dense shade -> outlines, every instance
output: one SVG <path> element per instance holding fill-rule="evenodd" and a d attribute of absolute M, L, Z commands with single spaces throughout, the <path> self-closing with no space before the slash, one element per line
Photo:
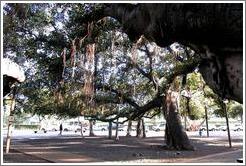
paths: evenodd
<path fill-rule="evenodd" d="M 122 23 L 123 28 L 131 40 L 135 41 L 142 35 L 155 42 L 160 46 L 167 46 L 174 42 L 179 42 L 194 49 L 197 53 L 201 55 L 204 60 L 200 65 L 200 70 L 205 80 L 210 87 L 223 98 L 232 99 L 242 103 L 243 99 L 243 95 L 242 91 L 243 87 L 243 82 L 242 78 L 243 70 L 242 60 L 243 50 L 243 3 L 229 3 L 189 4 L 191 3 L 179 4 L 173 4 L 108 4 L 104 14 L 115 18 Z"/>

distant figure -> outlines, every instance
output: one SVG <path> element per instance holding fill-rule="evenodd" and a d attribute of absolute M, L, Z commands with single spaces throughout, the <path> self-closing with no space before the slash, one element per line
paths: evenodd
<path fill-rule="evenodd" d="M 199 135 L 201 138 L 202 134 L 202 129 L 199 129 Z"/>
<path fill-rule="evenodd" d="M 59 135 L 62 135 L 63 127 L 61 123 L 60 125 L 59 129 L 60 127 L 60 131 Z"/>

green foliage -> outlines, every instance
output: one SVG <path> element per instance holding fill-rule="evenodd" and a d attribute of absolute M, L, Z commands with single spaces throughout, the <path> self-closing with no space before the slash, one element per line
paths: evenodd
<path fill-rule="evenodd" d="M 4 40 L 3 44 L 4 48 L 4 57 L 10 57 L 20 62 L 25 68 L 27 77 L 26 82 L 21 85 L 20 92 L 25 98 L 18 99 L 18 107 L 24 109 L 24 112 L 35 114 L 42 116 L 55 114 L 59 117 L 75 117 L 80 115 L 101 117 L 105 119 L 113 115 L 119 115 L 129 117 L 133 110 L 146 105 L 156 97 L 164 94 L 177 75 L 183 75 L 184 72 L 192 72 L 197 65 L 199 59 L 192 56 L 182 62 L 176 60 L 176 56 L 167 51 L 165 48 L 161 48 L 147 41 L 133 52 L 132 45 L 127 35 L 122 32 L 119 22 L 109 17 L 98 20 L 93 22 L 94 27 L 90 35 L 88 32 L 88 23 L 102 14 L 101 4 L 86 4 L 82 3 L 72 4 L 67 3 L 63 4 L 54 3 L 46 4 L 32 4 L 5 4 L 4 9 L 3 22 Z M 204 116 L 204 99 L 214 97 L 213 92 L 205 87 L 206 95 L 200 94 L 204 82 L 198 72 L 187 75 L 187 85 L 191 90 L 192 94 L 200 93 L 197 95 L 193 95 L 189 103 L 189 116 L 193 119 L 198 119 Z M 94 103 L 89 106 L 86 101 L 86 97 L 83 93 L 84 79 L 86 56 L 86 45 L 92 42 L 96 42 L 96 54 L 97 62 L 93 66 L 95 70 L 94 79 Z M 75 67 L 72 69 L 71 60 L 71 43 L 76 37 L 80 39 L 86 37 L 77 50 Z M 160 112 L 159 107 L 153 106 L 150 110 L 149 117 Z M 61 55 L 63 48 L 67 48 L 66 55 L 66 63 L 64 67 Z M 181 97 L 181 111 L 184 113 L 187 108 L 185 99 Z M 138 55 L 135 65 L 132 59 L 134 53 Z M 117 112 L 118 104 L 124 105 L 120 112 Z M 212 106 L 214 103 L 213 98 L 209 101 Z M 75 77 L 71 77 L 73 69 L 75 73 Z M 62 76 L 63 68 L 65 74 Z M 122 98 L 126 99 L 123 103 Z M 179 79 L 177 84 L 180 85 Z"/>
<path fill-rule="evenodd" d="M 204 117 L 204 105 L 202 104 L 200 103 L 202 102 L 196 99 L 191 98 L 187 106 L 187 99 L 184 97 L 183 96 L 180 100 L 180 108 L 181 116 L 187 116 L 192 120 L 196 120 L 200 119 Z M 189 111 L 188 112 L 187 107 L 189 107 Z"/>
<path fill-rule="evenodd" d="M 181 115 L 184 116 L 190 116 L 188 117 L 192 120 L 195 120 L 200 119 L 204 117 L 204 98 L 205 98 L 202 92 L 201 93 L 201 88 L 203 81 L 200 73 L 196 72 L 194 72 L 187 75 L 186 89 L 185 89 L 186 91 L 188 87 L 190 89 L 191 99 L 190 97 L 188 104 L 187 102 L 187 98 L 185 97 L 181 97 L 180 102 Z M 188 111 L 189 108 L 189 113 Z"/>
<path fill-rule="evenodd" d="M 217 116 L 220 117 L 225 117 L 226 115 L 224 110 L 220 108 L 216 108 L 218 109 L 215 109 L 213 113 Z"/>
<path fill-rule="evenodd" d="M 194 73 L 188 74 L 187 79 L 187 85 L 190 89 L 194 91 L 196 90 L 200 90 L 201 87 L 204 81 L 203 82 L 201 74 L 197 72 L 192 72 Z"/>
<path fill-rule="evenodd" d="M 204 117 L 204 106 L 197 102 L 198 101 L 191 100 L 190 105 L 190 110 L 191 110 L 189 114 L 189 118 L 192 120 L 195 120 L 200 119 Z"/>
<path fill-rule="evenodd" d="M 242 105 L 238 104 L 237 105 L 233 105 L 230 110 L 231 110 L 229 114 L 229 116 L 232 116 L 230 117 L 235 118 L 239 116 L 243 116 L 243 109 Z"/>
<path fill-rule="evenodd" d="M 218 95 L 213 92 L 208 86 L 205 86 L 205 82 L 203 80 L 201 76 L 201 74 L 197 73 L 191 73 L 193 74 L 189 74 L 187 78 L 187 84 L 193 92 L 196 91 L 198 92 L 196 93 L 200 93 L 200 95 L 196 97 L 196 102 L 193 102 L 197 105 L 200 105 L 200 109 L 203 113 L 204 107 L 203 109 L 205 103 L 208 109 L 208 110 L 212 110 L 214 115 L 218 116 L 219 117 L 225 117 L 225 112 L 223 108 L 224 103 L 223 103 L 222 99 L 218 97 Z M 243 111 L 242 109 L 242 105 L 232 101 L 230 101 L 226 106 L 228 114 L 230 117 L 234 118 L 238 116 L 241 116 Z"/>

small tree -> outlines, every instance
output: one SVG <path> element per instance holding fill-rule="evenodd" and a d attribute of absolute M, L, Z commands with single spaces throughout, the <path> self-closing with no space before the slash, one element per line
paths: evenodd
<path fill-rule="evenodd" d="M 232 106 L 231 110 L 230 108 L 229 116 L 231 116 L 233 118 L 240 117 L 241 123 L 243 123 L 243 109 L 242 105 L 236 105 Z"/>

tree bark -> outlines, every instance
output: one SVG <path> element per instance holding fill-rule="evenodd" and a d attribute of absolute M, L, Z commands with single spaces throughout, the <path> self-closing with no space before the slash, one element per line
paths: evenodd
<path fill-rule="evenodd" d="M 166 123 L 165 138 L 167 147 L 171 149 L 184 150 L 194 150 L 194 148 L 191 144 L 187 135 L 184 129 L 181 124 L 181 119 L 180 115 L 178 111 L 177 101 L 177 97 L 178 93 L 174 92 L 168 92 L 164 101 L 166 106 L 163 112 L 166 119 Z"/>
<path fill-rule="evenodd" d="M 89 120 L 89 125 L 90 131 L 89 132 L 89 136 L 95 136 L 94 132 L 93 131 L 93 120 Z"/>

